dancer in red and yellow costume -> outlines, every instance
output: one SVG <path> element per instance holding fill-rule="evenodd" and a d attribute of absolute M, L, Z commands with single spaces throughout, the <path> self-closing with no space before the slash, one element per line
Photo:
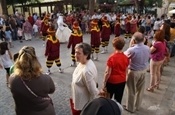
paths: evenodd
<path fill-rule="evenodd" d="M 51 73 L 50 69 L 55 61 L 56 64 L 59 68 L 59 72 L 61 73 L 64 71 L 61 69 L 60 54 L 60 45 L 59 41 L 55 36 L 55 34 L 56 32 L 53 24 L 51 24 L 47 31 L 48 35 L 47 36 L 47 40 L 46 44 L 45 55 L 47 58 L 46 65 L 48 69 L 48 72 L 45 74 L 51 74 Z"/>
<path fill-rule="evenodd" d="M 126 31 L 125 35 L 125 39 L 129 38 L 127 37 L 131 38 L 131 28 L 130 17 L 128 16 L 125 20 L 125 33 Z"/>
<path fill-rule="evenodd" d="M 121 31 L 120 19 L 117 18 L 115 23 L 114 30 L 115 37 L 119 37 L 121 33 L 120 31 Z"/>
<path fill-rule="evenodd" d="M 91 32 L 90 30 L 91 34 L 91 40 L 92 54 L 92 58 L 94 58 L 94 60 L 98 60 L 98 56 L 100 43 L 100 29 L 98 25 L 98 20 L 95 19 L 91 21 Z M 96 55 L 94 57 L 94 51 Z"/>
<path fill-rule="evenodd" d="M 49 27 L 49 18 L 50 18 L 49 14 L 47 14 L 42 21 L 40 31 L 40 33 L 42 36 L 43 41 L 47 40 L 46 39 L 47 34 L 48 35 L 47 31 Z M 43 47 L 45 43 L 46 42 L 43 42 Z"/>
<path fill-rule="evenodd" d="M 73 64 L 72 62 L 71 66 L 76 66 L 75 53 L 75 48 L 76 44 L 83 42 L 83 35 L 80 27 L 78 22 L 76 21 L 74 21 L 73 25 L 72 29 L 73 28 L 72 34 L 71 35 L 69 39 L 67 47 L 68 49 L 72 46 L 71 56 L 72 60 Z"/>
<path fill-rule="evenodd" d="M 107 48 L 108 46 L 111 33 L 111 29 L 109 21 L 108 21 L 106 16 L 105 15 L 102 19 L 102 24 L 101 37 L 101 43 L 103 50 L 101 53 L 103 54 L 107 52 Z"/>

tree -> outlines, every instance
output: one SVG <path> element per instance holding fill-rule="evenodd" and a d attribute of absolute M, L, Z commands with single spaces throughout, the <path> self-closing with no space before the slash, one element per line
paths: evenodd
<path fill-rule="evenodd" d="M 95 1 L 96 0 L 89 0 L 89 11 L 91 15 L 94 13 Z"/>
<path fill-rule="evenodd" d="M 7 15 L 8 15 L 7 6 L 6 0 L 0 0 L 1 5 L 2 9 L 2 14 Z"/>
<path fill-rule="evenodd" d="M 134 2 L 136 9 L 137 13 L 141 14 L 143 11 L 145 0 L 133 0 L 135 1 L 131 0 Z"/>

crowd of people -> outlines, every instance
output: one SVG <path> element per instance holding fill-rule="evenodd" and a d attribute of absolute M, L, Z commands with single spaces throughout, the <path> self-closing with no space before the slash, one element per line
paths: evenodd
<path fill-rule="evenodd" d="M 63 42 L 67 43 L 67 49 L 71 48 L 71 56 L 72 64 L 70 65 L 76 67 L 72 75 L 70 106 L 73 115 L 87 115 L 91 114 L 98 115 L 103 115 L 105 111 L 111 115 L 122 115 L 122 108 L 129 112 L 133 113 L 139 110 L 141 106 L 143 98 L 145 83 L 145 76 L 148 69 L 150 70 L 150 84 L 146 90 L 152 92 L 156 89 L 159 89 L 159 85 L 161 82 L 161 74 L 163 70 L 164 63 L 168 62 L 173 48 L 168 44 L 174 42 L 173 33 L 174 29 L 170 25 L 170 21 L 165 20 L 165 16 L 156 19 L 153 15 L 118 14 L 95 13 L 91 17 L 87 12 L 83 12 L 68 14 L 65 16 L 59 13 L 55 14 L 44 13 L 42 18 L 38 17 L 37 14 L 30 15 L 25 19 L 21 14 L 17 13 L 13 16 L 1 18 L 0 24 L 1 29 L 0 56 L 2 63 L 0 67 L 6 69 L 6 77 L 7 85 L 10 89 L 16 105 L 16 115 L 55 115 L 54 105 L 49 95 L 55 92 L 55 87 L 52 79 L 49 75 L 51 74 L 51 68 L 54 62 L 55 62 L 60 73 L 64 72 L 61 67 L 60 50 L 60 43 Z M 19 52 L 12 57 L 10 50 L 10 47 L 14 47 L 12 41 L 18 40 L 22 43 L 24 39 L 30 41 L 37 37 L 43 38 L 43 45 L 45 48 L 45 55 L 47 59 L 46 64 L 48 70 L 46 74 L 43 73 L 40 63 L 36 56 L 35 48 L 31 46 L 25 46 L 21 48 Z M 99 53 L 106 55 L 108 51 L 108 47 L 110 43 L 110 35 L 112 34 L 116 35 L 114 39 L 112 39 L 113 52 L 106 61 L 106 68 L 104 74 L 103 84 L 100 89 L 98 85 L 98 73 L 94 61 L 99 60 Z M 127 103 L 122 106 L 121 107 L 123 94 L 126 85 L 127 91 Z M 90 43 L 83 43 L 83 34 L 87 33 L 90 34 Z M 129 39 L 130 43 L 127 50 L 123 52 L 123 48 L 125 45 L 125 41 Z M 12 60 L 14 56 L 14 66 Z M 37 87 L 39 83 L 41 87 Z M 122 33 L 125 36 L 122 38 Z M 172 16 L 172 22 L 174 20 Z"/>

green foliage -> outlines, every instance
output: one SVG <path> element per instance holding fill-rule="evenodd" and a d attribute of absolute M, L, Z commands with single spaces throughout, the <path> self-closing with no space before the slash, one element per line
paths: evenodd
<path fill-rule="evenodd" d="M 163 0 L 155 0 L 157 1 L 151 0 L 145 0 L 145 6 L 152 7 L 156 7 L 154 6 L 158 7 L 162 7 Z"/>
<path fill-rule="evenodd" d="M 30 3 L 38 3 L 44 0 L 6 0 L 8 5 L 17 4 L 21 4 L 29 2 Z"/>

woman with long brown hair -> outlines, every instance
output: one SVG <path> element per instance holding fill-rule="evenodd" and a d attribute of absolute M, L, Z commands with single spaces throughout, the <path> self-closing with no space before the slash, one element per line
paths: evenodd
<path fill-rule="evenodd" d="M 42 73 L 42 69 L 40 64 L 37 58 L 35 53 L 35 49 L 32 47 L 25 46 L 19 51 L 19 55 L 15 63 L 14 68 L 14 72 L 9 78 L 11 90 L 16 106 L 16 114 L 19 115 L 55 115 L 55 113 L 52 101 L 48 94 L 50 94 L 54 92 L 55 91 L 55 87 L 53 82 L 50 76 L 43 74 Z"/>

